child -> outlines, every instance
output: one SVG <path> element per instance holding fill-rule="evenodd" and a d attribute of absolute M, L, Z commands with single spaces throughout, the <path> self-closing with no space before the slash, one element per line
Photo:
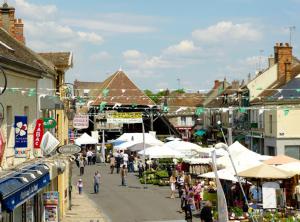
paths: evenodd
<path fill-rule="evenodd" d="M 82 194 L 83 184 L 82 179 L 79 179 L 77 183 L 77 187 L 80 195 Z"/>

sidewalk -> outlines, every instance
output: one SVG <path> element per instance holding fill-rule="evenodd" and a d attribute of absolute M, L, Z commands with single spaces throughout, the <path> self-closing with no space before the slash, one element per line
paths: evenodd
<path fill-rule="evenodd" d="M 104 216 L 94 203 L 94 202 L 89 199 L 87 195 L 83 193 L 83 194 L 79 195 L 78 192 L 74 191 L 72 193 L 72 209 L 71 211 L 67 211 L 65 216 L 62 220 L 62 222 L 107 222 L 107 221 Z"/>

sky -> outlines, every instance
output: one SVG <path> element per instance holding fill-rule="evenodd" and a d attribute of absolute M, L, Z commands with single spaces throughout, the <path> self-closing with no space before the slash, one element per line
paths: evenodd
<path fill-rule="evenodd" d="M 156 91 L 167 88 L 172 90 L 182 88 L 189 92 L 211 89 L 215 79 L 231 81 L 247 79 L 249 72 L 253 77 L 256 71 L 267 67 L 267 57 L 273 54 L 273 47 L 276 42 L 290 42 L 290 27 L 295 26 L 292 30 L 292 42 L 294 55 L 300 57 L 300 0 L 212 0 L 208 1 L 196 0 L 102 0 L 8 0 L 8 4 L 16 7 L 16 16 L 23 19 L 27 46 L 38 52 L 61 51 L 72 51 L 74 56 L 74 67 L 66 73 L 67 82 L 72 82 L 76 79 L 82 81 L 93 81 L 100 82 L 121 68 L 140 88 Z"/>

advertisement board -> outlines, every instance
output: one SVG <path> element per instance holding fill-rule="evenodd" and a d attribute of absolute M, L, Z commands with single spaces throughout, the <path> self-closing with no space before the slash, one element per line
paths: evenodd
<path fill-rule="evenodd" d="M 15 116 L 15 157 L 18 158 L 26 158 L 27 156 L 27 152 L 28 136 L 27 117 L 28 116 Z"/>
<path fill-rule="evenodd" d="M 82 115 L 76 114 L 73 120 L 73 127 L 77 129 L 85 129 L 89 127 L 89 116 L 87 115 Z"/>
<path fill-rule="evenodd" d="M 112 113 L 107 113 L 107 123 L 112 124 L 120 123 L 131 124 L 138 123 L 142 123 L 143 119 L 142 118 L 142 113 L 140 112 L 116 112 Z"/>
<path fill-rule="evenodd" d="M 43 151 L 44 154 L 47 155 L 51 154 L 55 149 L 56 151 L 56 148 L 59 144 L 60 143 L 50 132 L 46 132 L 43 137 L 41 142 L 40 147 Z"/>

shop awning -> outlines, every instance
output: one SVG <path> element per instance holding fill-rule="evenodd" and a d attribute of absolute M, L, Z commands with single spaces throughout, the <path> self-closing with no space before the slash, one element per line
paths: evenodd
<path fill-rule="evenodd" d="M 49 184 L 50 180 L 49 171 L 49 167 L 44 164 L 34 164 L 36 165 L 31 165 L 23 168 L 14 173 L 8 175 L 0 179 L 0 194 L 3 208 L 9 211 L 13 211 L 14 209 L 22 204 L 39 192 L 42 188 Z"/>

